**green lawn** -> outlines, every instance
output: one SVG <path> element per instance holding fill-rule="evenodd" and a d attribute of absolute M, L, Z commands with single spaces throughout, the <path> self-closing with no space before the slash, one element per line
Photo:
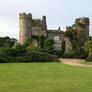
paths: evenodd
<path fill-rule="evenodd" d="M 0 92 L 92 92 L 92 69 L 83 68 L 70 66 L 69 65 L 65 65 L 60 63 L 11 63 L 7 64 L 0 64 Z"/>
<path fill-rule="evenodd" d="M 83 62 L 82 64 L 92 65 L 92 62 Z"/>

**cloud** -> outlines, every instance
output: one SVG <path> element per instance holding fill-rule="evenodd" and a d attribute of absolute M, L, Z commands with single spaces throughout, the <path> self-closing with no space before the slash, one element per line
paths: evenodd
<path fill-rule="evenodd" d="M 48 28 L 52 29 L 56 28 L 54 29 L 57 29 L 59 25 L 60 26 L 62 27 L 64 31 L 65 29 L 65 27 L 73 24 L 75 19 L 75 18 L 79 17 L 83 17 L 86 16 L 90 18 L 90 21 L 91 19 L 92 20 L 92 13 L 91 11 L 92 7 L 91 3 L 92 5 L 92 0 L 0 0 L 1 1 L 0 4 L 0 35 L 3 36 L 10 35 L 8 36 L 16 37 L 18 40 L 19 36 L 19 16 L 18 16 L 20 12 L 26 12 L 26 13 L 30 12 L 32 13 L 34 18 L 36 18 L 34 17 L 40 18 L 44 15 L 48 16 L 47 17 L 47 20 Z M 91 21 L 90 22 L 90 30 L 91 30 L 90 34 L 92 35 L 92 21 Z"/>

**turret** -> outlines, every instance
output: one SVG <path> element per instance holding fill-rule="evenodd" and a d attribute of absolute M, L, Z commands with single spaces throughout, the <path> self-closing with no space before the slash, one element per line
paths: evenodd
<path fill-rule="evenodd" d="M 31 25 L 32 21 L 32 14 L 28 13 L 30 14 L 23 13 L 21 14 L 20 12 L 19 16 L 20 22 L 20 44 L 24 44 L 28 38 L 32 39 L 30 38 L 31 36 L 31 27 L 32 23 Z"/>
<path fill-rule="evenodd" d="M 87 18 L 83 17 L 85 18 L 80 18 L 76 19 L 75 24 L 76 22 L 77 34 L 79 40 L 84 40 L 85 41 L 89 40 L 89 18 Z"/>

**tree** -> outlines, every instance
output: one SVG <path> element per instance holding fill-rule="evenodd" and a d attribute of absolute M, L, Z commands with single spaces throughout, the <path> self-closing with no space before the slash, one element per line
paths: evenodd
<path fill-rule="evenodd" d="M 46 39 L 44 43 L 44 49 L 49 53 L 53 53 L 53 47 L 54 41 L 50 39 Z"/>
<path fill-rule="evenodd" d="M 42 34 L 40 37 L 39 35 L 39 47 L 42 48 L 44 47 L 44 42 L 46 38 L 46 36 L 45 38 Z"/>
<path fill-rule="evenodd" d="M 30 43 L 32 46 L 32 40 L 28 37 L 24 45 L 24 47 L 26 47 L 30 46 Z"/>
<path fill-rule="evenodd" d="M 17 40 L 13 38 L 7 37 L 0 37 L 0 47 L 11 47 L 17 43 Z"/>
<path fill-rule="evenodd" d="M 91 52 L 89 51 L 92 50 L 92 40 L 91 40 L 87 42 L 86 42 L 84 46 L 83 47 L 83 48 L 87 53 Z"/>
<path fill-rule="evenodd" d="M 89 39 L 92 40 L 92 36 L 90 36 Z"/>
<path fill-rule="evenodd" d="M 8 48 L 4 49 L 4 53 L 8 56 L 15 57 L 20 56 L 24 56 L 26 54 L 27 50 L 24 46 L 22 46 L 19 44 L 11 48 Z"/>
<path fill-rule="evenodd" d="M 83 48 L 86 52 L 88 54 L 87 61 L 92 61 L 92 40 L 91 40 L 87 42 L 86 42 Z"/>

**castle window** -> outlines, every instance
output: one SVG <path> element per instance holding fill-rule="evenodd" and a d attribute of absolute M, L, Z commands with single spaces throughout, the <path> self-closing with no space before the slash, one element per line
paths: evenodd
<path fill-rule="evenodd" d="M 56 41 L 60 40 L 60 36 L 54 36 L 54 41 Z"/>
<path fill-rule="evenodd" d="M 36 35 L 38 35 L 38 31 L 34 31 L 34 35 L 38 36 Z"/>
<path fill-rule="evenodd" d="M 36 40 L 34 40 L 32 41 L 33 45 L 38 46 L 38 41 Z"/>
<path fill-rule="evenodd" d="M 61 50 L 61 45 L 59 44 L 54 44 L 53 46 L 54 50 L 58 51 Z"/>

